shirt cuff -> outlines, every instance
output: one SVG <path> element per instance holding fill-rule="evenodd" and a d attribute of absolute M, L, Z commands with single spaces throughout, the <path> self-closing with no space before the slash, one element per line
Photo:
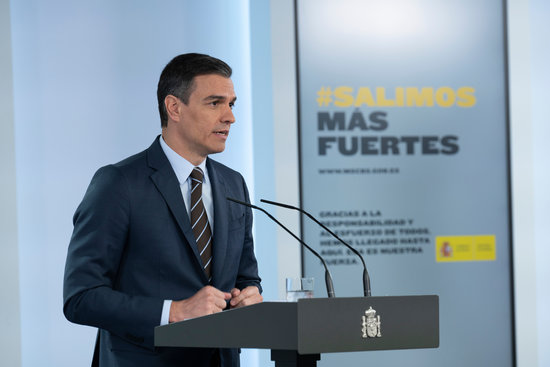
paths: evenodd
<path fill-rule="evenodd" d="M 172 300 L 165 300 L 163 306 L 160 323 L 160 326 L 165 325 L 167 325 L 169 322 L 169 317 Z"/>

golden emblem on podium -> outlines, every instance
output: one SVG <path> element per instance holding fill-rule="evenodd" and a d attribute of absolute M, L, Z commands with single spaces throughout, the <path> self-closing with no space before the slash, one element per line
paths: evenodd
<path fill-rule="evenodd" d="M 365 315 L 362 318 L 362 338 L 368 338 L 381 337 L 381 326 L 380 315 L 376 316 L 376 311 L 370 306 L 369 309 L 365 311 Z"/>

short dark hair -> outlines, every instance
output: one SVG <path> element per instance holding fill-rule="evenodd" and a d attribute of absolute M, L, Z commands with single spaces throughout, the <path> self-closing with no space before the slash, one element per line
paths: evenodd
<path fill-rule="evenodd" d="M 231 67 L 221 60 L 204 54 L 192 53 L 187 53 L 175 57 L 166 65 L 162 72 L 158 83 L 157 92 L 158 105 L 161 121 L 161 127 L 167 127 L 168 117 L 164 101 L 167 95 L 172 95 L 180 99 L 183 103 L 187 104 L 190 96 L 194 89 L 194 77 L 201 75 L 216 74 L 227 78 L 231 78 L 232 72 Z"/>

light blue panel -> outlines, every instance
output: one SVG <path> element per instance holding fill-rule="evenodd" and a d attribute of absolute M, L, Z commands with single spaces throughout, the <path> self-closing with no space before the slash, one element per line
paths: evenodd
<path fill-rule="evenodd" d="M 550 154 L 550 148 L 548 142 L 550 135 L 550 126 L 547 119 L 550 115 L 549 93 L 550 75 L 548 68 L 550 61 L 550 50 L 548 46 L 548 36 L 550 32 L 550 25 L 547 20 L 550 13 L 550 2 L 542 0 L 530 0 L 531 38 L 531 89 L 533 130 L 534 184 L 535 210 L 534 214 L 535 222 L 537 298 L 538 350 L 538 366 L 550 366 L 550 352 L 548 348 L 550 340 L 550 296 L 548 290 L 548 279 L 550 279 L 550 269 L 548 265 L 548 259 L 550 259 L 550 248 L 548 244 L 547 226 L 550 221 L 550 172 L 548 168 L 548 158 Z M 521 244 L 516 244 L 517 251 L 521 251 Z M 519 323 L 521 323 L 521 315 L 517 315 Z"/>
<path fill-rule="evenodd" d="M 275 199 L 273 121 L 273 110 L 271 94 L 272 86 L 271 77 L 270 23 L 269 0 L 260 0 L 251 3 L 251 33 L 251 42 L 252 86 L 251 90 L 253 94 L 253 136 L 255 185 L 255 195 L 251 199 L 255 204 L 263 206 L 259 199 Z M 276 276 L 277 264 L 275 260 L 277 255 L 276 240 L 276 225 L 264 215 L 255 215 L 255 229 L 257 237 L 261 238 L 261 243 L 257 243 L 256 252 L 260 262 L 260 270 L 263 276 L 264 298 L 270 300 L 277 299 L 277 280 Z"/>
<path fill-rule="evenodd" d="M 232 126 L 226 150 L 222 155 L 213 157 L 243 173 L 247 182 L 251 183 L 253 171 L 252 162 L 253 155 L 251 142 L 252 140 L 251 101 L 249 17 L 248 2 L 244 0 L 234 1 L 223 1 L 186 1 L 181 21 L 185 25 L 185 29 L 177 36 L 185 47 L 185 51 L 190 51 L 210 54 L 227 62 L 233 69 L 232 79 L 234 83 L 237 100 L 235 109 L 236 123 Z M 251 195 L 253 194 L 253 188 L 250 183 Z"/>
<path fill-rule="evenodd" d="M 260 199 L 274 199 L 275 195 L 273 121 L 271 61 L 270 0 L 255 0 L 250 2 L 250 29 L 252 92 L 252 120 L 254 167 L 254 185 L 255 191 L 250 201 L 261 206 Z M 262 284 L 264 290 L 263 295 L 265 300 L 274 300 L 278 298 L 276 225 L 261 213 L 255 212 L 254 221 L 256 252 Z M 257 351 L 260 365 L 265 366 L 270 359 L 270 352 L 266 350 Z"/>
<path fill-rule="evenodd" d="M 96 1 L 92 2 L 21 0 L 11 2 L 13 46 L 18 223 L 20 249 L 22 346 L 23 366 L 79 366 L 89 364 L 95 335 L 95 329 L 69 324 L 62 315 L 62 280 L 66 251 L 72 229 L 71 218 L 95 170 L 102 165 L 114 162 L 148 147 L 160 130 L 156 98 L 156 86 L 161 69 L 174 55 L 191 51 L 206 52 L 226 60 L 234 69 L 234 81 L 239 100 L 235 113 L 239 122 L 233 126 L 227 152 L 216 157 L 244 173 L 253 192 L 250 72 L 250 58 L 248 28 L 249 17 L 247 1 L 232 2 L 218 1 L 203 2 L 187 1 Z"/>

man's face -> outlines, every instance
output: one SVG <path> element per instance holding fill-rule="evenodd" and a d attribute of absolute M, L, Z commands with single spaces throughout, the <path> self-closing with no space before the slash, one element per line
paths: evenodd
<path fill-rule="evenodd" d="M 186 105 L 180 101 L 179 120 L 176 126 L 176 138 L 180 147 L 182 155 L 193 164 L 198 164 L 210 154 L 222 152 L 225 148 L 225 143 L 228 137 L 230 126 L 235 120 L 232 110 L 236 97 L 231 79 L 214 74 L 198 76 L 194 78 L 194 88 Z"/>

